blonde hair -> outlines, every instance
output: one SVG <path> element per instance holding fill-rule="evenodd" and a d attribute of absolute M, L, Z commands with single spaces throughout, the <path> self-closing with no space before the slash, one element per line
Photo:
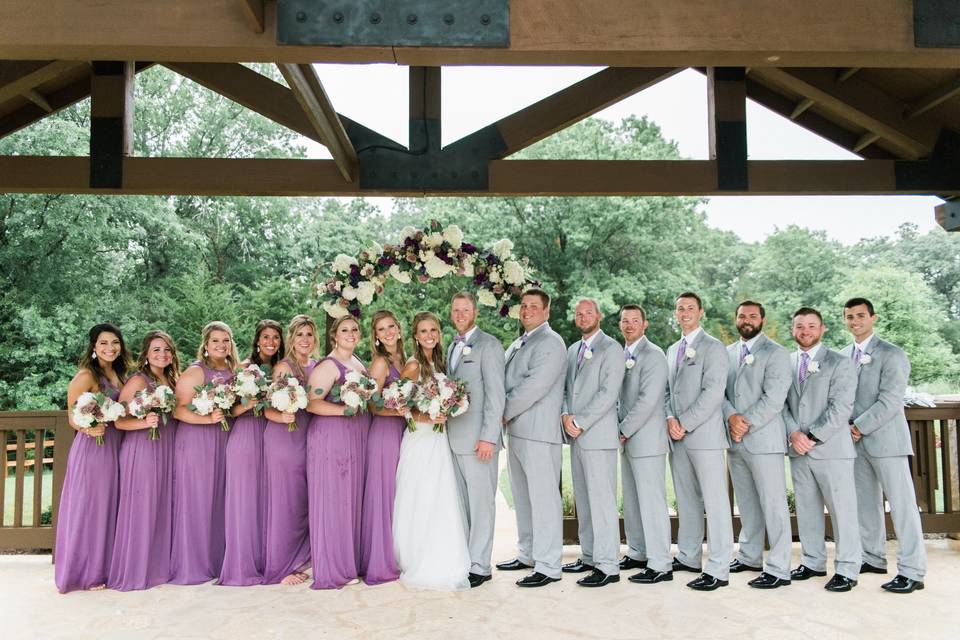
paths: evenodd
<path fill-rule="evenodd" d="M 400 322 L 392 311 L 382 309 L 374 313 L 371 320 L 370 348 L 372 357 L 381 356 L 389 362 L 391 358 L 389 353 L 384 345 L 378 343 L 376 336 L 376 327 L 379 321 L 386 318 L 392 319 L 397 326 L 398 330 L 397 349 L 401 362 L 405 362 L 407 358 L 404 347 Z"/>
<path fill-rule="evenodd" d="M 294 341 L 297 331 L 304 327 L 308 327 L 313 331 L 314 337 L 314 344 L 309 356 L 318 360 L 320 356 L 319 349 L 320 336 L 316 323 L 313 318 L 308 315 L 302 314 L 298 314 L 291 319 L 288 325 L 285 346 L 284 360 L 286 360 L 298 378 L 305 379 L 305 374 L 298 360 L 294 345 Z"/>
<path fill-rule="evenodd" d="M 155 339 L 162 339 L 171 350 L 171 363 L 164 368 L 163 373 L 171 385 L 175 385 L 180 375 L 180 363 L 175 344 L 171 336 L 162 330 L 151 330 L 146 333 L 143 338 L 140 353 L 136 365 L 137 370 L 144 374 L 155 382 L 160 382 L 154 378 L 148 361 L 149 349 L 151 342 Z"/>
<path fill-rule="evenodd" d="M 208 356 L 206 346 L 213 331 L 221 331 L 227 333 L 230 339 L 230 351 L 226 358 L 228 366 L 231 370 L 236 368 L 239 364 L 240 360 L 233 337 L 232 331 L 226 323 L 219 321 L 212 321 L 203 327 L 201 334 L 201 339 L 197 354 L 197 360 L 209 365 L 211 364 Z"/>
<path fill-rule="evenodd" d="M 359 330 L 360 326 L 358 320 L 351 315 L 346 315 L 335 319 L 331 324 L 327 332 L 327 339 L 330 345 L 330 350 L 336 347 L 336 343 L 335 336 L 338 329 L 344 322 L 351 321 L 357 324 Z"/>
<path fill-rule="evenodd" d="M 446 373 L 444 349 L 442 343 L 442 333 L 438 338 L 437 344 L 433 348 L 432 357 L 428 360 L 422 348 L 415 338 L 419 324 L 425 321 L 431 321 L 435 323 L 439 330 L 440 324 L 439 318 L 431 312 L 426 311 L 415 314 L 412 324 L 412 330 L 414 346 L 414 351 L 413 356 L 419 364 L 420 373 L 419 375 L 421 382 L 436 372 Z"/>

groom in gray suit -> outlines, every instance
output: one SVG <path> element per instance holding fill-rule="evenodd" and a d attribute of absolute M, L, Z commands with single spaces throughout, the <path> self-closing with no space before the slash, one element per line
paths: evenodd
<path fill-rule="evenodd" d="M 619 423 L 617 415 L 617 402 L 625 368 L 624 359 L 619 344 L 600 330 L 602 315 L 596 300 L 582 299 L 575 305 L 575 323 L 582 335 L 581 340 L 570 346 L 567 352 L 566 380 L 563 411 L 561 418 L 567 442 L 571 445 L 571 464 L 578 520 L 578 528 L 581 556 L 578 560 L 562 567 L 563 572 L 578 573 L 591 570 L 592 574 L 577 581 L 578 586 L 599 587 L 619 581 L 619 517 L 617 509 L 617 451 L 619 447 Z"/>
<path fill-rule="evenodd" d="M 518 529 L 518 558 L 497 564 L 499 570 L 534 570 L 516 583 L 522 587 L 540 587 L 560 580 L 562 551 L 562 505 L 559 487 L 560 480 L 562 431 L 560 419 L 564 388 L 565 348 L 562 338 L 549 327 L 550 299 L 547 293 L 539 289 L 529 289 L 521 296 L 520 321 L 525 331 L 509 348 L 506 354 L 505 388 L 506 396 L 503 419 L 508 437 L 508 467 Z"/>
<path fill-rule="evenodd" d="M 672 566 L 673 570 L 700 572 L 704 529 L 704 511 L 707 519 L 708 560 L 701 576 L 686 585 L 694 590 L 711 591 L 728 585 L 729 566 L 733 549 L 733 534 L 724 451 L 729 447 L 722 411 L 728 365 L 726 351 L 721 342 L 706 333 L 699 324 L 703 314 L 701 299 L 693 292 L 684 292 L 675 299 L 675 318 L 683 334 L 681 340 L 671 346 L 667 353 L 669 370 L 665 401 L 668 433 L 673 441 L 671 464 L 679 514 L 678 555 Z"/>
<path fill-rule="evenodd" d="M 447 358 L 449 375 L 466 383 L 470 401 L 467 412 L 449 420 L 447 428 L 449 444 L 454 455 L 456 475 L 462 501 L 466 509 L 468 524 L 468 544 L 471 560 L 469 579 L 471 587 L 479 586 L 491 578 L 491 556 L 495 519 L 495 500 L 497 485 L 499 452 L 502 445 L 502 419 L 504 404 L 504 351 L 498 339 L 476 327 L 478 312 L 475 296 L 467 292 L 459 292 L 451 300 L 451 319 L 458 333 L 448 349 Z"/>
<path fill-rule="evenodd" d="M 921 525 L 908 458 L 913 453 L 909 431 L 903 408 L 903 400 L 910 371 L 909 359 L 900 348 L 874 335 L 873 328 L 877 317 L 872 303 L 864 298 L 853 298 L 845 303 L 844 320 L 855 342 L 840 352 L 852 361 L 857 370 L 858 380 L 855 403 L 849 423 L 857 452 L 854 468 L 863 559 L 860 573 L 887 573 L 885 551 L 886 537 L 883 495 L 887 498 L 896 535 L 899 543 L 897 557 L 898 570 L 895 579 L 882 585 L 883 589 L 897 593 L 907 593 L 924 588 L 923 580 L 926 570 L 926 558 Z"/>
<path fill-rule="evenodd" d="M 801 542 L 801 565 L 790 573 L 792 580 L 807 580 L 813 576 L 826 576 L 826 560 L 824 502 L 829 510 L 836 547 L 835 574 L 825 586 L 828 591 L 845 592 L 856 586 L 861 562 L 861 547 L 857 518 L 857 498 L 854 487 L 854 461 L 856 454 L 847 423 L 853 407 L 857 379 L 850 360 L 824 346 L 820 341 L 826 329 L 820 311 L 804 306 L 793 314 L 792 333 L 799 349 L 791 357 L 793 379 L 783 414 L 790 446 L 791 475 L 795 491 L 798 529 Z"/>
<path fill-rule="evenodd" d="M 666 456 L 670 448 L 664 412 L 664 392 L 667 383 L 668 367 L 664 352 L 644 336 L 648 325 L 644 308 L 629 303 L 621 308 L 619 327 L 624 339 L 625 376 L 620 391 L 618 410 L 620 438 L 623 447 L 621 458 L 624 524 L 628 550 L 620 565 L 621 569 L 643 569 L 628 578 L 632 583 L 651 584 L 673 580 L 670 551 L 671 533 L 665 486 Z"/>
<path fill-rule="evenodd" d="M 762 333 L 766 313 L 762 304 L 748 300 L 738 304 L 735 321 L 741 339 L 727 347 L 729 365 L 724 413 L 732 443 L 728 453 L 729 466 L 742 525 L 739 537 L 739 553 L 730 566 L 730 572 L 761 571 L 758 577 L 748 582 L 749 587 L 770 589 L 790 585 L 790 562 L 792 539 L 789 513 L 786 498 L 785 467 L 786 441 L 782 410 L 792 379 L 788 351 Z M 769 539 L 770 551 L 763 563 L 764 533 Z"/>

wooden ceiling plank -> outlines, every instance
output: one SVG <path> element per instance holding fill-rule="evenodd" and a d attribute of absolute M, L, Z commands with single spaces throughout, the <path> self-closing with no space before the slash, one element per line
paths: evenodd
<path fill-rule="evenodd" d="M 75 61 L 58 60 L 46 62 L 0 62 L 0 103 L 17 96 L 23 95 L 38 86 L 82 64 Z"/>
<path fill-rule="evenodd" d="M 33 89 L 29 89 L 22 94 L 24 98 L 41 108 L 49 114 L 53 112 L 53 108 L 47 99 L 39 92 Z"/>
<path fill-rule="evenodd" d="M 790 120 L 795 120 L 802 114 L 815 104 L 814 100 L 807 98 L 803 98 L 797 105 L 789 115 Z"/>
<path fill-rule="evenodd" d="M 960 94 L 960 75 L 952 80 L 936 88 L 916 101 L 907 106 L 904 111 L 904 117 L 908 120 L 915 118 L 938 106 L 944 102 Z"/>

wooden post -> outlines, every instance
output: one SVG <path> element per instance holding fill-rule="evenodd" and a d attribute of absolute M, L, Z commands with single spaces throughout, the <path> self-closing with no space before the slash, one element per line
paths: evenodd
<path fill-rule="evenodd" d="M 708 84 L 708 103 L 710 159 L 717 161 L 717 185 L 720 190 L 744 190 L 748 188 L 746 115 L 746 76 L 745 69 L 741 67 L 712 67 L 707 70 Z"/>
<path fill-rule="evenodd" d="M 133 154 L 133 116 L 134 62 L 94 62 L 90 83 L 91 103 L 90 168 L 90 186 L 94 188 L 121 188 L 123 184 L 123 158 Z"/>

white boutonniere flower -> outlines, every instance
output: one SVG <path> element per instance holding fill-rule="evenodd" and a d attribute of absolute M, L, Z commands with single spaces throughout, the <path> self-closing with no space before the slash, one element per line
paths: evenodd
<path fill-rule="evenodd" d="M 807 368 L 808 374 L 812 374 L 817 373 L 820 369 L 820 365 L 819 361 L 812 360 L 809 364 Z"/>
<path fill-rule="evenodd" d="M 588 348 L 584 351 L 583 358 L 584 360 L 588 360 L 592 359 L 593 355 L 592 349 Z"/>
<path fill-rule="evenodd" d="M 859 366 L 869 365 L 872 361 L 872 357 L 868 354 L 862 354 L 860 359 L 859 362 Z"/>
<path fill-rule="evenodd" d="M 751 365 L 754 363 L 755 359 L 754 354 L 750 353 L 745 356 L 742 364 L 747 365 Z"/>
<path fill-rule="evenodd" d="M 462 355 L 465 356 L 469 355 L 472 351 L 472 350 L 471 346 L 467 345 L 465 345 L 462 351 Z"/>
<path fill-rule="evenodd" d="M 629 370 L 635 367 L 636 362 L 635 358 L 631 357 L 626 360 L 625 365 L 626 369 Z"/>
<path fill-rule="evenodd" d="M 691 346 L 687 346 L 684 354 L 687 360 L 693 360 L 696 354 L 696 350 L 692 347 Z"/>

